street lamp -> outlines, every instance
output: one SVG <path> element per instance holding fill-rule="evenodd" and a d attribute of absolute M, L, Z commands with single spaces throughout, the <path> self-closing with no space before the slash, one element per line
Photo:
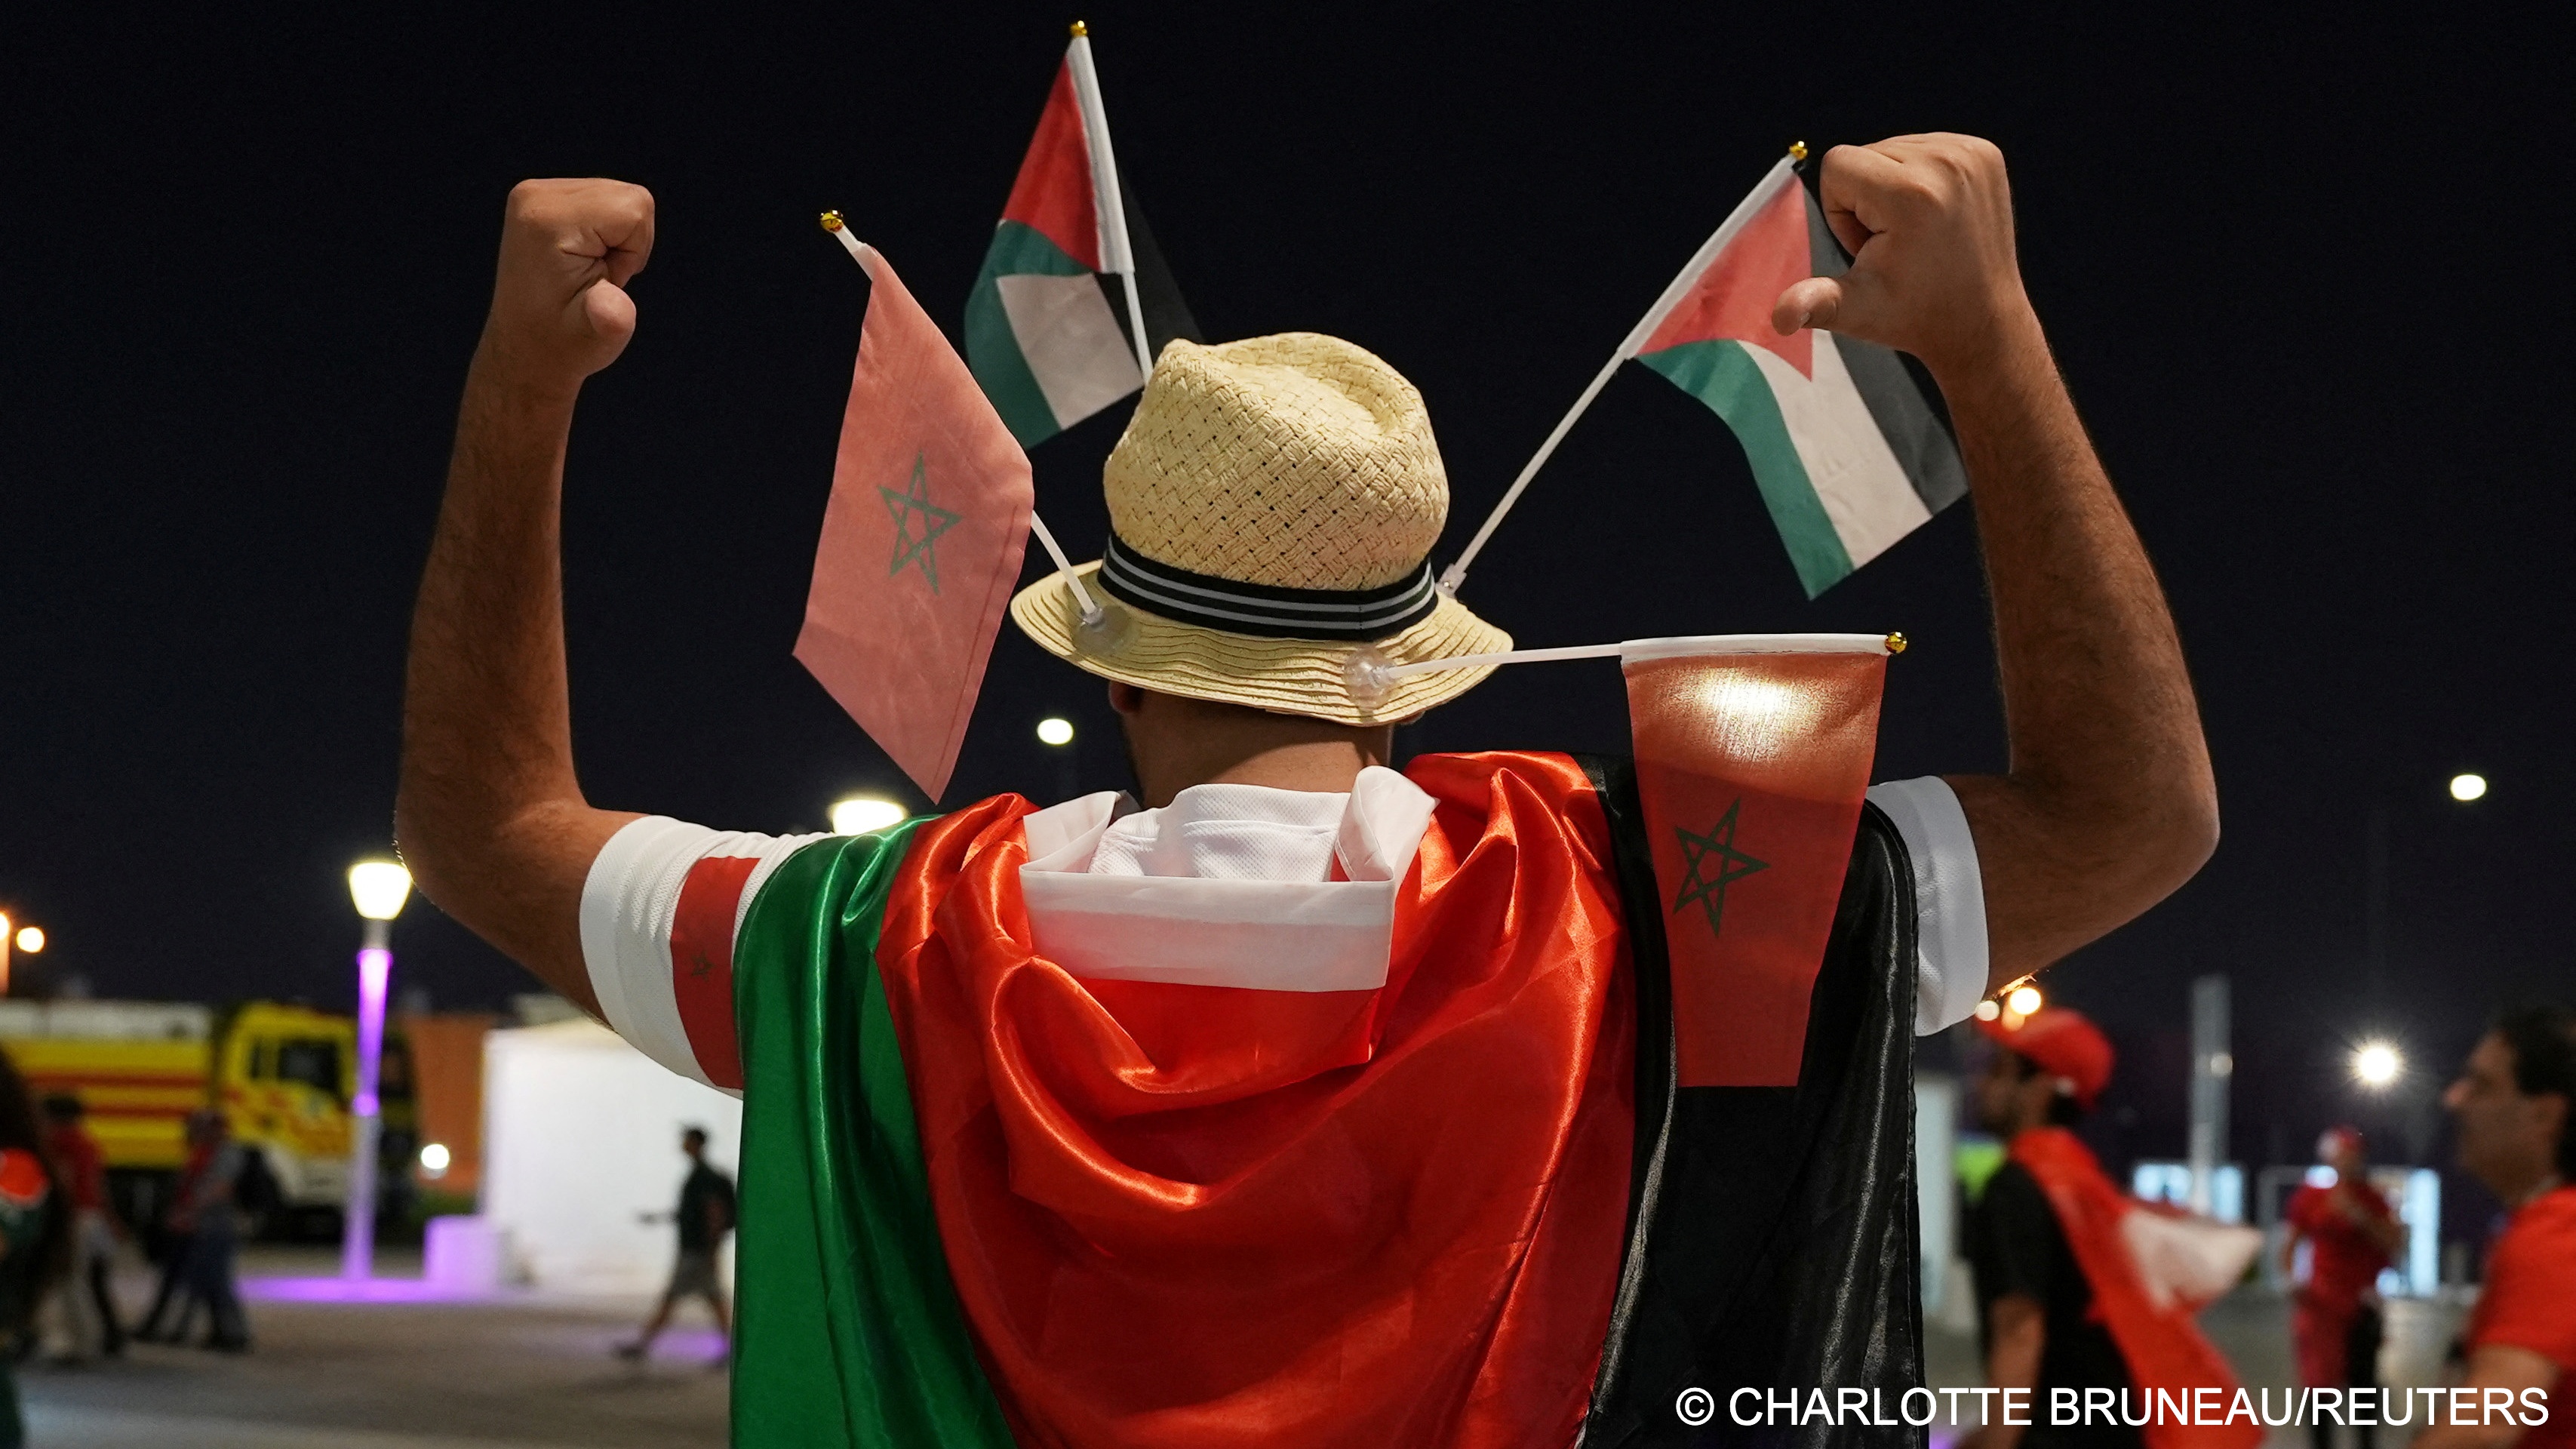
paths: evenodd
<path fill-rule="evenodd" d="M 357 957 L 359 975 L 356 1092 L 352 1105 L 353 1126 L 345 1209 L 342 1277 L 361 1282 L 371 1277 L 378 1152 L 381 1130 L 378 1088 L 387 994 L 392 957 L 389 946 L 390 926 L 406 902 L 412 879 L 402 864 L 384 860 L 366 860 L 352 866 L 347 875 L 353 903 L 364 921 L 364 943 Z"/>
<path fill-rule="evenodd" d="M 0 996 L 6 996 L 10 986 L 13 940 L 16 950 L 30 955 L 41 953 L 46 943 L 46 934 L 41 928 L 31 925 L 16 928 L 13 935 L 11 918 L 5 913 L 0 913 Z"/>
<path fill-rule="evenodd" d="M 1036 727 L 1036 734 L 1041 743 L 1051 747 L 1060 747 L 1071 743 L 1076 733 L 1072 722 L 1061 717 L 1050 716 L 1039 721 Z"/>
<path fill-rule="evenodd" d="M 906 814 L 904 807 L 893 801 L 875 797 L 860 796 L 841 799 L 830 808 L 830 818 L 833 833 L 844 835 L 862 834 L 886 828 L 901 822 Z"/>
<path fill-rule="evenodd" d="M 2356 1048 L 2351 1058 L 2351 1069 L 2356 1082 L 2373 1091 L 2384 1090 L 2394 1083 L 2403 1072 L 2403 1060 L 2395 1048 L 2386 1042 L 2366 1042 Z"/>

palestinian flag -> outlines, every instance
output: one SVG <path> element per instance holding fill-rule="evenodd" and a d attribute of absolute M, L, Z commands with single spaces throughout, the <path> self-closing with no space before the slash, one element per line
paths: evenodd
<path fill-rule="evenodd" d="M 1849 263 L 1790 161 L 1784 159 L 1731 214 L 1630 335 L 1622 355 L 1635 357 L 1717 412 L 1736 433 L 1806 592 L 1814 598 L 1966 493 L 1966 476 L 1946 421 L 1898 352 L 1813 328 L 1780 337 L 1771 326 L 1772 303 L 1787 286 L 1811 276 L 1839 276 Z"/>
<path fill-rule="evenodd" d="M 1033 446 L 1139 389 L 1152 357 L 1174 336 L 1198 341 L 1198 332 L 1116 167 L 1086 35 L 1077 26 L 966 308 L 965 339 L 969 365 L 986 395 L 1023 448 Z"/>

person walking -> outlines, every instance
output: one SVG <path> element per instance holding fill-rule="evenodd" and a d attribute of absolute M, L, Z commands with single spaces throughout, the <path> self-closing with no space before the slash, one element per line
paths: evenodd
<path fill-rule="evenodd" d="M 2503 1201 L 2511 1217 L 2488 1254 L 2484 1285 L 2462 1334 L 2467 1362 L 2462 1382 L 2477 1402 L 2474 1421 L 2438 1420 L 2413 1442 L 2420 1449 L 2576 1449 L 2576 1119 L 2576 1009 L 2544 1005 L 2506 1013 L 2481 1040 L 2442 1099 L 2458 1130 L 2458 1163 Z"/>
<path fill-rule="evenodd" d="M 2097 1029 L 2071 1009 L 2049 1006 L 2007 1036 L 1974 1088 L 1979 1125 L 2005 1142 L 2009 1158 L 1987 1181 L 1969 1218 L 1968 1240 L 1988 1382 L 2001 1389 L 2029 1389 L 2037 1423 L 2024 1429 L 1993 1421 L 1979 1433 L 1979 1449 L 2079 1444 L 2134 1449 L 2143 1443 L 2138 1430 L 2119 1424 L 2072 1430 L 2046 1424 L 2044 1407 L 2057 1387 L 2133 1389 L 2129 1368 L 2095 1306 L 2095 1295 L 2041 1182 L 2026 1161 L 2035 1133 L 2052 1129 L 2070 1137 L 2110 1078 L 2113 1049 Z"/>
<path fill-rule="evenodd" d="M 24 1449 L 25 1429 L 15 1381 L 15 1366 L 24 1356 L 39 1305 L 70 1268 L 72 1214 L 48 1156 L 25 1081 L 5 1053 L 0 1051 L 0 1449 Z"/>
<path fill-rule="evenodd" d="M 709 1136 L 703 1128 L 692 1126 L 683 1131 L 680 1146 L 692 1164 L 671 1217 L 677 1231 L 677 1256 L 665 1293 L 637 1338 L 616 1348 L 616 1356 L 632 1361 L 644 1360 L 681 1299 L 696 1296 L 705 1299 L 720 1331 L 730 1343 L 730 1307 L 717 1272 L 717 1252 L 735 1224 L 736 1200 L 734 1181 L 704 1159 Z"/>
<path fill-rule="evenodd" d="M 182 1173 L 168 1221 L 174 1240 L 156 1302 L 136 1336 L 147 1341 L 186 1342 L 197 1306 L 206 1307 L 210 1321 L 203 1347 L 228 1352 L 247 1351 L 251 1342 L 235 1279 L 240 1221 L 235 1202 L 246 1151 L 229 1139 L 228 1125 L 220 1112 L 200 1109 L 189 1118 L 190 1157 Z M 164 1328 L 164 1312 L 174 1315 Z"/>
<path fill-rule="evenodd" d="M 110 1208 L 103 1151 L 84 1125 L 85 1106 L 77 1096 L 59 1092 L 44 1099 L 45 1148 L 64 1187 L 72 1213 L 72 1259 L 69 1277 L 49 1301 L 57 1306 L 67 1342 L 62 1356 L 66 1362 L 84 1362 L 95 1356 L 122 1355 L 126 1336 L 114 1301 L 112 1282 L 115 1255 L 122 1233 Z"/>
<path fill-rule="evenodd" d="M 205 1142 L 201 1121 L 205 1112 L 191 1112 L 182 1129 L 186 1152 L 168 1199 L 160 1205 L 146 1250 L 161 1272 L 152 1303 L 133 1331 L 133 1338 L 146 1343 L 182 1342 L 196 1305 L 185 1284 L 191 1236 L 182 1224 L 187 1220 L 185 1209 L 213 1155 Z"/>
<path fill-rule="evenodd" d="M 2335 1174 L 2332 1185 L 2305 1184 L 2293 1194 L 2285 1209 L 2290 1231 L 2283 1247 L 2284 1272 L 2295 1277 L 2296 1250 L 2303 1241 L 2310 1246 L 2309 1272 L 2294 1296 L 2292 1332 L 2303 1382 L 2313 1388 L 2372 1388 L 2378 1384 L 2377 1362 L 2385 1330 L 2375 1282 L 2402 1246 L 2405 1232 L 2382 1195 L 2368 1183 L 2364 1137 L 2355 1127 L 2337 1125 L 2319 1138 L 2318 1157 Z M 2332 1449 L 2332 1424 L 2320 1421 L 2310 1425 L 2315 1449 Z M 2353 1429 L 2358 1449 L 2374 1449 L 2375 1426 L 2358 1422 Z"/>
<path fill-rule="evenodd" d="M 2075 1132 L 2110 1081 L 2116 1056 L 2108 1039 L 2088 1018 L 2069 1008 L 2049 1004 L 2028 1017 L 2007 1012 L 1976 1023 L 2001 1048 L 1976 1086 L 1980 1122 L 2006 1143 L 2007 1160 L 1988 1180 L 1968 1228 L 1989 1382 L 2001 1390 L 2028 1390 L 2027 1424 L 2016 1424 L 2002 1411 L 1972 1433 L 1973 1449 L 2067 1449 L 2250 1449 L 2262 1439 L 2259 1428 L 2162 1422 L 2136 1427 L 2119 1414 L 2097 1415 L 2088 1405 L 2105 1390 L 2139 1415 L 2152 1392 L 2216 1389 L 2223 1400 L 2235 1384 L 2224 1360 L 2193 1323 L 2191 1296 L 2150 1280 L 2132 1242 L 2131 1215 L 2150 1211 L 2117 1189 Z"/>

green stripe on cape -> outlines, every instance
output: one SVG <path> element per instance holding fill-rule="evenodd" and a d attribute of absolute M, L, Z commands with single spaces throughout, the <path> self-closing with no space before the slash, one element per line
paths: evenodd
<path fill-rule="evenodd" d="M 918 820 L 885 832 L 817 841 L 783 862 L 754 899 L 735 944 L 735 1003 L 745 1077 L 732 1442 L 737 1446 L 872 1449 L 933 1445 L 949 1449 L 1009 1449 L 1012 1439 L 975 1355 L 940 1243 L 901 1053 L 875 958 L 888 901 Z"/>

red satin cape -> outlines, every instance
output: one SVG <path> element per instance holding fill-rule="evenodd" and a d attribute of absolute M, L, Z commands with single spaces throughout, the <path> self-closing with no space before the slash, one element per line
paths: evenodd
<path fill-rule="evenodd" d="M 2218 1388 L 2220 1406 L 2231 1405 L 2238 1383 L 2226 1359 L 2199 1330 L 2192 1309 L 2179 1304 L 2160 1309 L 2151 1301 L 2119 1225 L 2128 1212 L 2146 1210 L 2115 1187 L 2081 1139 L 2061 1127 L 2025 1129 L 2012 1138 L 2007 1155 L 2031 1173 L 2049 1200 L 2078 1263 L 2094 1293 L 2094 1314 L 2105 1324 L 2127 1364 L 2134 1389 L 2141 1395 L 2164 1389 L 2190 1406 L 2192 1390 Z M 2149 1449 L 2256 1449 L 2266 1436 L 2258 1418 L 2219 1426 L 2151 1422 L 2140 1431 Z"/>
<path fill-rule="evenodd" d="M 1581 768 L 1559 754 L 1419 758 L 1407 772 L 1438 804 L 1396 908 L 1388 982 L 1376 991 L 1309 993 L 1077 980 L 1034 953 L 1019 882 L 1027 801 L 1002 796 L 920 828 L 885 917 L 878 958 L 905 1059 L 941 1241 L 981 1359 L 1018 1439 L 1028 1445 L 1299 1449 L 1362 1444 L 1563 1449 L 1582 1420 L 1620 1267 L 1633 1131 L 1634 991 L 1605 818 Z"/>

